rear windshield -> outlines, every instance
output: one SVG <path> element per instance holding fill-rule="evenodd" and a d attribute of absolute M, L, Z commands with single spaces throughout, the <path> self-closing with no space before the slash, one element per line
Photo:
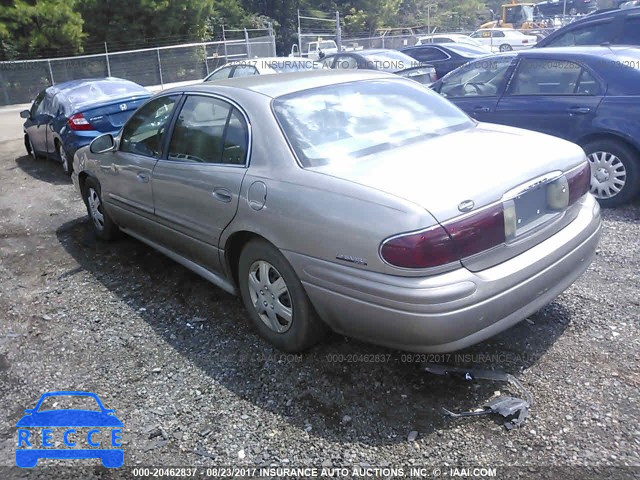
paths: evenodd
<path fill-rule="evenodd" d="M 473 126 L 474 122 L 464 113 L 439 95 L 416 83 L 402 80 L 386 79 L 354 82 L 316 88 L 283 96 L 273 100 L 274 112 L 303 167 L 314 167 L 340 162 L 347 162 L 387 150 L 391 150 L 415 142 Z"/>
<path fill-rule="evenodd" d="M 409 56 L 401 52 L 390 50 L 388 51 L 384 51 L 368 53 L 361 53 L 365 60 L 369 68 L 383 71 L 394 72 L 414 67 L 421 66 L 421 63 Z"/>
<path fill-rule="evenodd" d="M 141 86 L 135 83 L 126 81 L 91 81 L 65 91 L 64 94 L 74 108 L 81 107 L 89 103 L 100 103 L 111 100 L 132 96 L 149 96 L 151 93 Z"/>
<path fill-rule="evenodd" d="M 456 53 L 465 56 L 484 56 L 490 54 L 490 52 L 483 48 L 469 44 L 454 43 L 446 46 L 447 48 Z"/>

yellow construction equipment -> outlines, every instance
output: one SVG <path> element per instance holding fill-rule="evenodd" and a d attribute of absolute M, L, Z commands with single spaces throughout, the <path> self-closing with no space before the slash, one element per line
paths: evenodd
<path fill-rule="evenodd" d="M 543 25 L 534 21 L 533 14 L 536 3 L 525 2 L 523 3 L 518 3 L 517 0 L 511 0 L 511 4 L 503 4 L 501 8 L 501 14 L 500 18 L 484 24 L 479 28 L 493 28 L 497 27 L 506 28 L 512 28 L 520 30 L 527 30 L 544 27 Z"/>

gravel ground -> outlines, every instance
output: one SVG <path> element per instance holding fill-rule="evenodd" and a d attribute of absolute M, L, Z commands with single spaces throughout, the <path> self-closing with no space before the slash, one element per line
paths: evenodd
<path fill-rule="evenodd" d="M 26 157 L 20 140 L 0 142 L 0 465 L 12 466 L 17 421 L 44 391 L 85 390 L 96 392 L 123 422 L 124 465 L 137 466 L 359 466 L 463 465 L 592 466 L 640 466 L 639 386 L 640 380 L 640 203 L 604 213 L 604 231 L 596 260 L 576 284 L 536 315 L 489 341 L 445 358 L 421 358 L 335 336 L 303 357 L 282 354 L 272 349 L 250 329 L 239 300 L 225 293 L 150 248 L 128 237 L 107 245 L 91 236 L 84 206 L 58 164 Z M 474 409 L 501 391 L 516 393 L 500 382 L 467 382 L 423 373 L 418 361 L 424 359 L 503 370 L 517 376 L 535 398 L 530 419 L 523 429 L 509 432 L 490 416 L 452 421 L 444 418 L 440 408 Z M 85 460 L 85 465 L 100 465 L 98 460 Z"/>

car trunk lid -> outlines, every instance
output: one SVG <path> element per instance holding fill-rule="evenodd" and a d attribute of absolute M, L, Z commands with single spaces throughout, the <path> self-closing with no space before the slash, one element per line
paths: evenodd
<path fill-rule="evenodd" d="M 110 102 L 88 109 L 81 112 L 86 120 L 99 132 L 111 132 L 119 130 L 137 108 L 146 101 L 148 97 L 128 98 L 116 99 Z"/>
<path fill-rule="evenodd" d="M 550 211 L 547 207 L 547 185 L 567 171 L 585 162 L 582 148 L 571 143 L 545 135 L 505 126 L 488 124 L 479 124 L 472 128 L 447 134 L 346 162 L 337 163 L 311 168 L 313 170 L 362 184 L 414 202 L 429 211 L 455 241 L 457 233 L 453 224 L 456 220 L 490 208 L 507 209 L 509 215 L 515 215 L 516 229 L 514 236 L 520 237 L 543 229 L 554 218 L 562 214 L 562 210 Z M 471 270 L 474 263 L 463 258 L 461 262 Z M 482 262 L 483 268 L 492 264 L 491 260 Z M 538 242 L 549 236 L 537 234 Z M 503 261 L 505 256 L 501 253 L 495 260 Z"/>

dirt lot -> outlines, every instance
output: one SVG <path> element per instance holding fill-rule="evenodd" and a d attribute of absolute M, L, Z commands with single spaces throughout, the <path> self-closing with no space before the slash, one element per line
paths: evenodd
<path fill-rule="evenodd" d="M 335 336 L 304 356 L 286 356 L 272 349 L 249 328 L 240 302 L 134 239 L 125 238 L 108 245 L 90 235 L 85 208 L 58 164 L 26 157 L 20 140 L 0 142 L 0 465 L 12 465 L 17 421 L 47 390 L 86 390 L 96 392 L 123 422 L 125 465 L 155 465 L 408 466 L 528 465 L 533 473 L 558 465 L 640 466 L 639 392 L 640 379 L 640 203 L 604 213 L 604 232 L 596 261 L 575 285 L 535 316 L 489 341 L 442 360 L 512 372 L 535 397 L 530 420 L 521 430 L 508 432 L 490 417 L 448 421 L 440 409 L 474 409 L 495 395 L 496 390 L 516 392 L 499 383 L 458 381 L 421 372 L 419 361 L 424 359 Z M 407 440 L 412 431 L 419 432 L 416 441 Z M 100 465 L 98 460 L 86 460 L 86 465 Z"/>

